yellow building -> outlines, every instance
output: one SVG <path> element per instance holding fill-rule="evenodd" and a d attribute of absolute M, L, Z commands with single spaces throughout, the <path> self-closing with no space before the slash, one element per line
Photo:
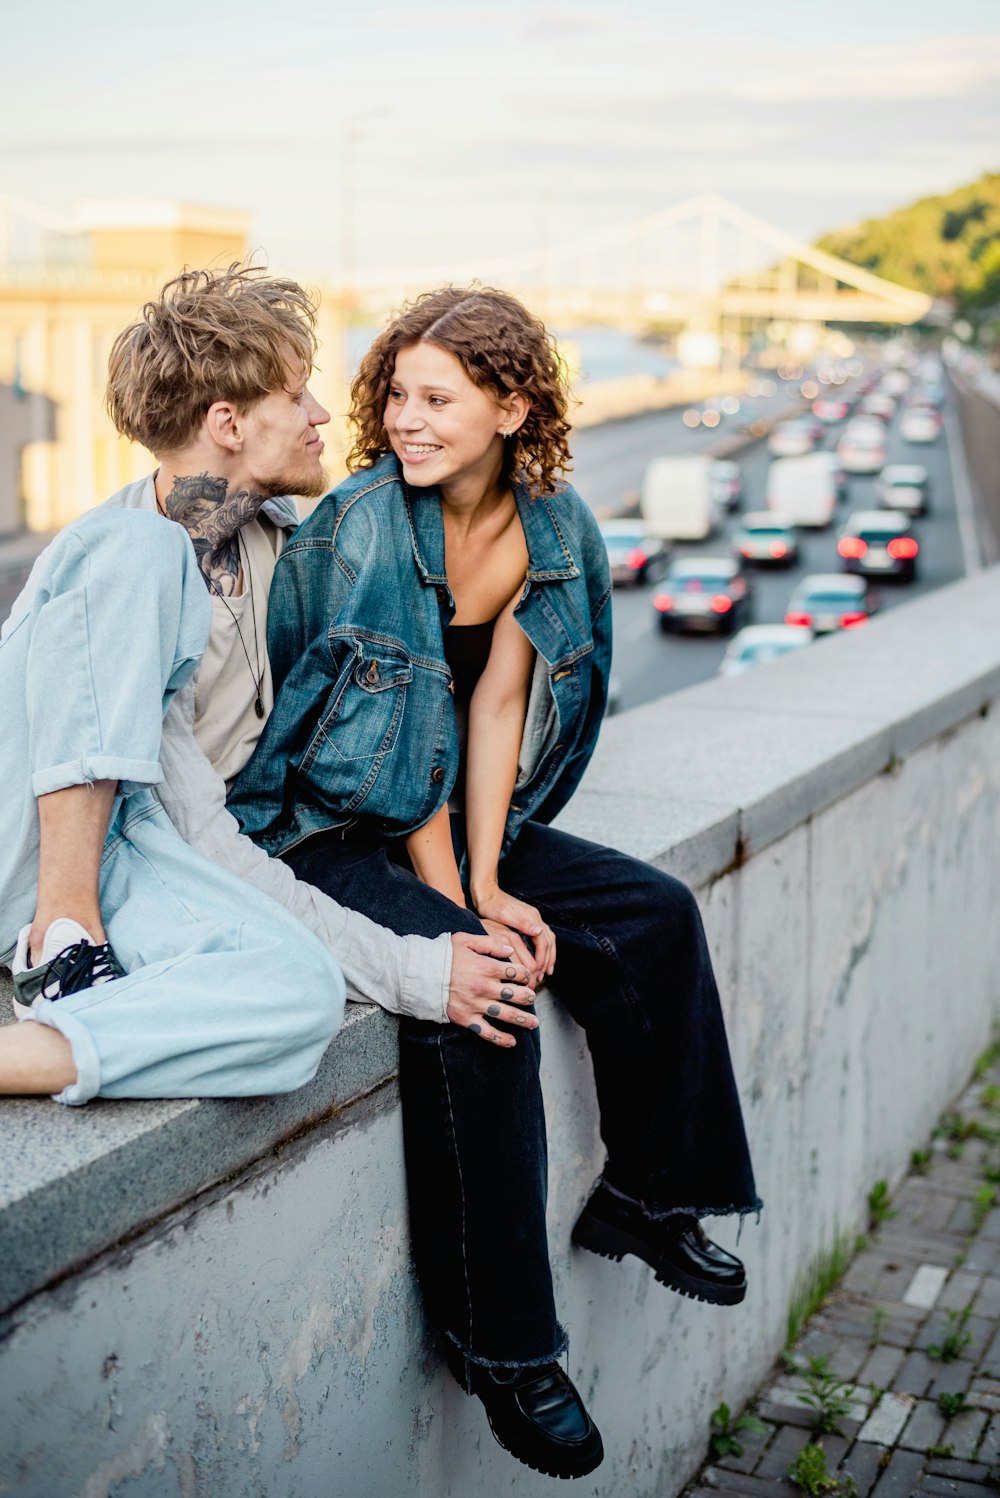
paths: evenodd
<path fill-rule="evenodd" d="M 84 203 L 73 222 L 39 211 L 35 216 L 36 241 L 26 255 L 8 230 L 5 255 L 0 243 L 0 392 L 7 391 L 0 403 L 0 536 L 21 529 L 51 531 L 155 466 L 147 451 L 119 438 L 102 407 L 107 363 L 114 338 L 166 281 L 188 266 L 226 265 L 246 257 L 251 225 L 249 214 L 160 201 L 122 200 Z M 346 409 L 343 315 L 339 298 L 329 293 L 320 304 L 321 369 L 313 383 L 314 394 L 335 413 Z M 345 446 L 343 422 L 335 420 L 327 447 L 332 468 L 336 468 Z M 18 204 L 13 215 L 31 213 L 31 205 Z"/>

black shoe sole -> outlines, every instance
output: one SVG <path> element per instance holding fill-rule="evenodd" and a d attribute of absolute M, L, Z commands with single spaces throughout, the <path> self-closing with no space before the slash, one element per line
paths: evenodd
<path fill-rule="evenodd" d="M 658 1281 L 681 1295 L 706 1303 L 720 1305 L 736 1305 L 744 1300 L 747 1288 L 745 1279 L 733 1284 L 719 1284 L 688 1273 L 671 1264 L 663 1265 L 645 1241 L 595 1217 L 584 1215 L 578 1221 L 572 1233 L 574 1243 L 604 1257 L 620 1262 L 624 1255 L 630 1253 L 646 1262 L 653 1270 Z"/>
<path fill-rule="evenodd" d="M 549 1477 L 566 1480 L 583 1477 L 593 1471 L 604 1461 L 604 1448 L 600 1435 L 595 1431 L 597 1444 L 577 1453 L 566 1452 L 562 1461 L 558 1464 L 545 1462 L 540 1453 L 530 1456 L 519 1451 L 509 1444 L 498 1431 L 488 1410 L 485 1410 L 491 1431 L 498 1444 L 507 1452 L 529 1468 Z"/>

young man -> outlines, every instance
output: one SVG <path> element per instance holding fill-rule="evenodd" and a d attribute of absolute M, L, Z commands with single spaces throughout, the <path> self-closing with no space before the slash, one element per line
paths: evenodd
<path fill-rule="evenodd" d="M 17 1015 L 31 1023 L 0 1028 L 0 1093 L 46 1093 L 74 1105 L 92 1097 L 237 1096 L 292 1090 L 310 1080 L 341 1021 L 345 994 L 413 1017 L 446 1021 L 451 1003 L 493 1004 L 501 987 L 515 985 L 518 1002 L 531 1002 L 528 975 L 501 941 L 477 936 L 399 937 L 302 882 L 246 839 L 225 807 L 226 784 L 248 760 L 273 701 L 265 641 L 268 589 L 276 558 L 297 516 L 287 494 L 315 496 L 325 491 L 320 428 L 330 418 L 306 387 L 315 351 L 315 307 L 297 284 L 236 267 L 224 272 L 188 272 L 171 282 L 114 344 L 106 399 L 117 429 L 156 454 L 159 469 L 67 527 L 43 553 L 0 636 L 0 697 L 9 712 L 0 750 L 0 961 L 12 965 Z"/>

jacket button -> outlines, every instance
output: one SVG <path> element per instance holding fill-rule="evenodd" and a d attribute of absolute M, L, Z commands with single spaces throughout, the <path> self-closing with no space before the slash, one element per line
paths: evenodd
<path fill-rule="evenodd" d="M 432 771 L 431 778 L 434 783 L 442 783 L 444 776 L 444 772 L 441 767 L 437 767 Z"/>
<path fill-rule="evenodd" d="M 369 684 L 376 684 L 381 680 L 379 672 L 377 661 L 373 659 L 370 664 L 366 675 L 366 679 Z"/>
<path fill-rule="evenodd" d="M 448 600 L 448 590 L 444 585 L 439 585 L 436 589 L 437 598 L 442 603 L 446 603 Z"/>
<path fill-rule="evenodd" d="M 448 690 L 453 696 L 455 692 L 455 685 L 453 679 L 448 686 Z"/>

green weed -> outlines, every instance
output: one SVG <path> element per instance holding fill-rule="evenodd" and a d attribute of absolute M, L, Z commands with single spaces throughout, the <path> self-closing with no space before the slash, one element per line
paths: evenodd
<path fill-rule="evenodd" d="M 997 1189 L 994 1184 L 987 1183 L 978 1190 L 973 1200 L 973 1233 L 980 1229 L 996 1203 Z"/>
<path fill-rule="evenodd" d="M 869 1335 L 869 1347 L 875 1347 L 881 1339 L 883 1333 L 891 1320 L 890 1314 L 882 1306 L 878 1306 L 871 1312 L 871 1327 Z"/>
<path fill-rule="evenodd" d="M 949 1419 L 975 1407 L 967 1402 L 963 1393 L 942 1392 L 937 1399 L 939 1411 Z"/>
<path fill-rule="evenodd" d="M 813 1498 L 819 1498 L 823 1495 L 840 1495 L 844 1498 L 853 1498 L 857 1493 L 856 1482 L 849 1476 L 839 1479 L 827 1472 L 826 1454 L 822 1447 L 815 1443 L 808 1443 L 800 1451 L 795 1461 L 788 1469 L 787 1476 L 802 1491 Z"/>
<path fill-rule="evenodd" d="M 807 1359 L 806 1369 L 798 1374 L 806 1387 L 806 1392 L 799 1395 L 800 1402 L 809 1406 L 815 1411 L 814 1430 L 818 1433 L 840 1433 L 839 1423 L 849 1412 L 850 1402 L 846 1395 L 847 1383 L 831 1371 L 827 1356 L 812 1356 Z"/>
<path fill-rule="evenodd" d="M 711 1415 L 710 1420 L 712 1431 L 710 1438 L 710 1446 L 714 1456 L 720 1458 L 731 1454 L 738 1457 L 743 1454 L 743 1446 L 737 1437 L 739 1432 L 744 1431 L 765 1435 L 770 1429 L 766 1422 L 749 1413 L 743 1413 L 732 1421 L 729 1406 L 723 1402 Z"/>
<path fill-rule="evenodd" d="M 791 1348 L 805 1322 L 822 1304 L 849 1267 L 855 1243 L 853 1234 L 846 1232 L 836 1234 L 829 1249 L 822 1248 L 811 1265 L 796 1278 L 788 1310 L 786 1347 Z"/>
<path fill-rule="evenodd" d="M 971 1304 L 958 1311 L 946 1311 L 950 1326 L 950 1330 L 941 1343 L 930 1344 L 926 1349 L 928 1355 L 943 1362 L 955 1361 L 972 1341 L 972 1335 L 967 1329 L 967 1323 L 971 1314 Z"/>
<path fill-rule="evenodd" d="M 996 1034 L 990 1045 L 981 1052 L 975 1063 L 974 1072 L 975 1077 L 978 1081 L 1000 1061 L 1000 1034 Z"/>
<path fill-rule="evenodd" d="M 932 1152 L 928 1149 L 916 1149 L 911 1152 L 910 1162 L 912 1170 L 917 1174 L 924 1175 L 929 1171 L 932 1158 Z"/>
<path fill-rule="evenodd" d="M 869 1228 L 872 1232 L 883 1222 L 897 1215 L 890 1205 L 890 1193 L 886 1179 L 876 1181 L 868 1194 Z"/>

